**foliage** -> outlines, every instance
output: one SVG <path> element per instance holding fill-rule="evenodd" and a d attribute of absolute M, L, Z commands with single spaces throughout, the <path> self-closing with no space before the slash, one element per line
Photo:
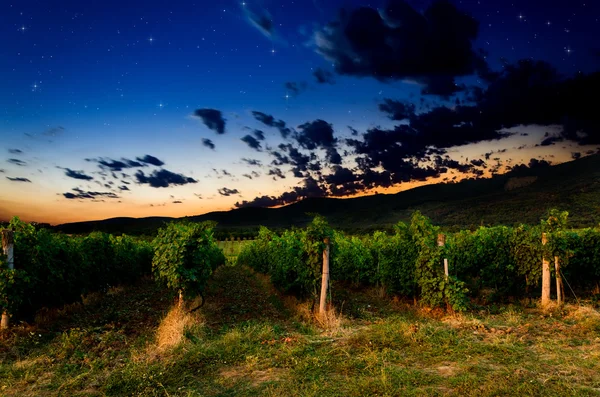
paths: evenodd
<path fill-rule="evenodd" d="M 148 243 L 139 242 L 128 236 L 115 237 L 98 232 L 85 237 L 71 237 L 25 223 L 14 217 L 8 227 L 14 231 L 14 254 L 15 270 L 9 270 L 4 262 L 0 262 L 0 305 L 14 314 L 31 314 L 41 307 L 51 307 L 73 302 L 81 299 L 82 294 L 105 289 L 113 285 L 131 282 L 150 271 L 152 250 Z"/>
<path fill-rule="evenodd" d="M 321 277 L 323 252 L 326 246 L 325 239 L 335 240 L 334 233 L 323 217 L 316 216 L 310 224 L 304 229 L 295 229 L 287 230 L 278 235 L 261 226 L 257 239 L 244 247 L 237 259 L 237 263 L 249 266 L 258 271 L 270 275 L 273 285 L 285 292 L 289 292 L 301 296 L 311 296 L 316 299 L 318 283 Z M 331 247 L 330 254 L 332 261 L 335 256 L 335 250 Z"/>
<path fill-rule="evenodd" d="M 416 211 L 413 215 L 411 222 L 410 229 L 413 236 L 413 241 L 418 250 L 418 254 L 415 265 L 415 279 L 420 291 L 420 298 L 425 305 L 436 306 L 440 306 L 444 303 L 458 311 L 466 310 L 468 306 L 467 290 L 465 283 L 454 277 L 445 277 L 441 265 L 443 261 L 444 253 L 445 249 L 441 248 L 437 246 L 437 236 L 439 228 L 433 226 L 427 218 L 423 216 L 420 212 Z"/>
<path fill-rule="evenodd" d="M 199 223 L 179 222 L 173 222 L 161 229 L 153 243 L 154 247 L 154 256 L 152 260 L 152 270 L 155 277 L 158 281 L 163 283 L 168 287 L 177 291 L 182 291 L 185 296 L 191 297 L 203 291 L 210 276 L 217 267 L 225 263 L 225 257 L 214 239 L 213 234 L 214 222 Z"/>

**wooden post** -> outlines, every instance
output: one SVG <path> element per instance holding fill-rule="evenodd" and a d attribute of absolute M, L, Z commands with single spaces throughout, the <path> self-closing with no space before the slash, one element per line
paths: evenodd
<path fill-rule="evenodd" d="M 438 236 L 437 242 L 439 247 L 443 247 L 445 245 L 446 237 L 446 236 L 447 235 L 439 233 Z M 448 263 L 448 259 L 446 258 L 444 258 L 444 273 L 446 278 L 448 278 L 449 274 Z"/>
<path fill-rule="evenodd" d="M 7 259 L 7 264 L 9 269 L 14 269 L 14 231 L 6 229 L 2 231 L 2 245 L 3 253 Z M 0 329 L 7 329 L 9 325 L 9 314 L 7 311 L 3 311 L 0 323 Z"/>
<path fill-rule="evenodd" d="M 550 295 L 551 291 L 551 284 L 550 265 L 548 260 L 544 256 L 542 259 L 542 293 L 541 301 L 542 307 L 546 307 L 550 303 L 551 299 Z M 542 233 L 542 245 L 546 245 L 547 241 L 547 237 L 546 233 Z"/>
<path fill-rule="evenodd" d="M 562 278 L 560 272 L 560 265 L 559 258 L 560 257 L 556 256 L 554 257 L 555 263 L 556 281 L 557 299 L 557 303 L 559 306 L 562 305 L 563 298 L 562 289 Z"/>
<path fill-rule="evenodd" d="M 320 299 L 320 304 L 319 311 L 320 315 L 324 315 L 326 310 L 326 303 L 327 291 L 329 279 L 329 253 L 330 249 L 329 244 L 330 242 L 328 237 L 324 241 L 325 245 L 326 243 L 325 249 L 323 252 L 323 260 L 322 281 Z"/>
<path fill-rule="evenodd" d="M 178 308 L 181 309 L 183 305 L 184 301 L 183 294 L 183 292 L 180 288 L 178 296 Z"/>

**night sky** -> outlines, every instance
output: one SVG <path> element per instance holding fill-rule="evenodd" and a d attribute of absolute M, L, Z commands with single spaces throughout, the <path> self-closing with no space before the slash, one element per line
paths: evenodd
<path fill-rule="evenodd" d="M 280 206 L 308 197 L 344 197 L 395 192 L 428 183 L 452 182 L 467 178 L 483 178 L 519 167 L 543 167 L 595 153 L 600 146 L 600 4 L 597 0 L 541 1 L 350 1 L 326 0 L 280 1 L 114 1 L 0 0 L 0 220 L 17 215 L 26 220 L 55 223 L 125 216 L 182 216 L 249 206 Z"/>

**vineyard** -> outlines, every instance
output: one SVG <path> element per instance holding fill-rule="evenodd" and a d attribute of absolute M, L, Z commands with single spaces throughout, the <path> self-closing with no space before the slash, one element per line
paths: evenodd
<path fill-rule="evenodd" d="M 277 233 L 263 227 L 255 240 L 232 239 L 218 242 L 213 236 L 214 223 L 171 223 L 160 230 L 158 236 L 151 242 L 126 236 L 116 236 L 95 232 L 83 237 L 71 237 L 41 229 L 15 219 L 9 224 L 15 235 L 15 269 L 9 269 L 4 262 L 0 262 L 0 309 L 18 316 L 28 316 L 43 307 L 55 307 L 80 300 L 82 295 L 121 284 L 128 284 L 152 273 L 156 281 L 189 297 L 202 291 L 210 276 L 218 266 L 226 263 L 244 265 L 269 276 L 274 286 L 283 292 L 314 301 L 318 296 L 325 238 L 330 239 L 331 274 L 332 288 L 336 290 L 337 284 L 367 287 L 377 286 L 388 294 L 416 300 L 427 306 L 443 306 L 461 311 L 469 309 L 471 305 L 505 301 L 538 293 L 542 274 L 541 258 L 546 258 L 561 265 L 559 277 L 565 280 L 572 297 L 579 293 L 599 292 L 600 274 L 600 230 L 596 228 L 573 230 L 567 228 L 567 213 L 553 211 L 538 226 L 482 227 L 475 231 L 462 231 L 447 235 L 443 247 L 438 244 L 439 229 L 417 211 L 409 224 L 397 223 L 394 233 L 376 232 L 363 236 L 348 235 L 332 229 L 323 218 L 318 217 L 305 229 L 292 229 Z M 444 274 L 443 259 L 448 261 L 448 275 Z M 542 233 L 547 236 L 547 244 L 542 244 Z"/>
<path fill-rule="evenodd" d="M 567 214 L 553 210 L 546 219 L 536 226 L 503 227 L 482 227 L 474 231 L 462 231 L 448 235 L 443 246 L 438 245 L 439 229 L 417 211 L 409 224 L 397 223 L 394 233 L 375 232 L 365 236 L 351 236 L 332 230 L 323 219 L 317 217 L 307 229 L 288 230 L 278 235 L 265 228 L 261 229 L 258 238 L 243 249 L 238 256 L 238 263 L 269 275 L 274 285 L 286 293 L 292 293 L 302 297 L 316 299 L 317 287 L 321 279 L 320 267 L 325 237 L 331 237 L 331 280 L 335 283 L 349 283 L 355 286 L 379 286 L 389 294 L 418 300 L 428 306 L 446 306 L 458 310 L 467 310 L 472 303 L 479 304 L 504 301 L 539 293 L 538 289 L 542 276 L 542 257 L 560 264 L 559 277 L 567 282 L 572 298 L 577 293 L 598 292 L 600 279 L 600 228 L 567 230 Z M 444 275 L 443 259 L 449 262 L 449 275 Z M 547 236 L 547 244 L 542 243 L 542 234 Z"/>
<path fill-rule="evenodd" d="M 0 396 L 94 395 L 183 396 L 210 395 L 349 395 L 478 395 L 597 395 L 600 390 L 600 314 L 597 310 L 600 250 L 599 229 L 568 229 L 567 214 L 552 210 L 537 226 L 479 228 L 440 236 L 440 229 L 416 212 L 408 224 L 398 223 L 393 233 L 379 232 L 363 235 L 348 235 L 333 229 L 319 216 L 305 228 L 275 232 L 263 227 L 255 240 L 215 240 L 214 223 L 171 223 L 163 227 L 153 240 L 116 236 L 96 232 L 83 237 L 55 234 L 14 219 L 9 225 L 14 234 L 14 270 L 2 257 L 0 285 L 1 310 L 11 315 L 11 328 L 0 332 Z M 539 308 L 543 258 L 561 264 L 559 273 L 567 286 L 567 303 L 547 310 Z M 324 253 L 329 253 L 330 279 L 327 301 L 337 314 L 324 324 L 314 310 L 320 294 Z M 192 314 L 193 301 L 201 292 L 207 303 Z"/>

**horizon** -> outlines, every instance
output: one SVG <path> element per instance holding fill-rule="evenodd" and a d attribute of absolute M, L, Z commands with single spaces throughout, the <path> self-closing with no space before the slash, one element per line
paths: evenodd
<path fill-rule="evenodd" d="M 600 116 L 589 99 L 600 86 L 600 52 L 587 38 L 600 36 L 600 5 L 561 1 L 550 5 L 535 0 L 516 5 L 498 1 L 485 4 L 457 1 L 378 1 L 368 4 L 355 0 L 282 5 L 273 1 L 228 1 L 196 7 L 135 0 L 88 5 L 73 1 L 40 5 L 28 0 L 15 4 L 0 5 L 0 30 L 6 39 L 0 46 L 5 61 L 0 67 L 0 79 L 7 82 L 0 121 L 0 218 L 58 224 L 125 217 L 184 217 L 248 207 L 282 207 L 310 197 L 346 198 L 396 193 L 424 185 L 504 174 L 518 166 L 555 165 L 597 153 L 600 148 Z"/>

